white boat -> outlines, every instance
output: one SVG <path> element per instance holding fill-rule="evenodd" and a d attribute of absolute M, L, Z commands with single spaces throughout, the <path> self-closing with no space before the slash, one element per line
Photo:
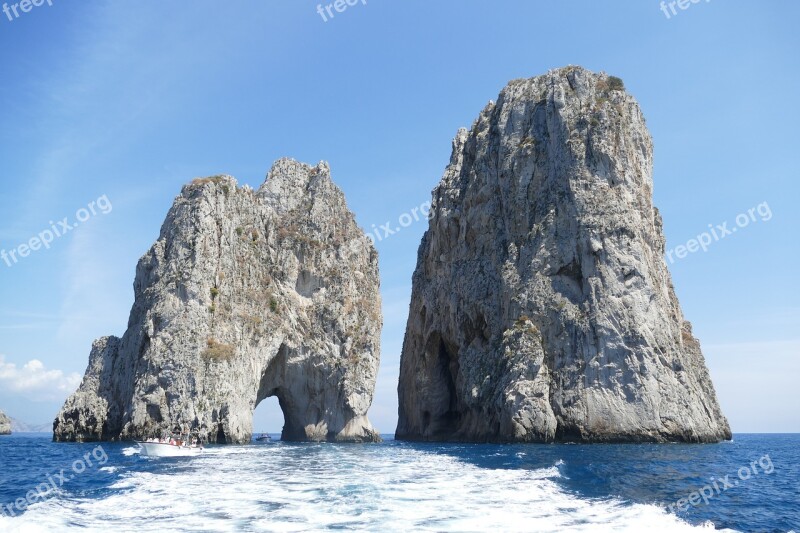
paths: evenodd
<path fill-rule="evenodd" d="M 151 439 L 147 441 L 136 441 L 141 449 L 141 455 L 149 457 L 183 457 L 200 455 L 203 451 L 203 446 L 199 444 L 189 444 L 179 440 L 173 439 Z"/>

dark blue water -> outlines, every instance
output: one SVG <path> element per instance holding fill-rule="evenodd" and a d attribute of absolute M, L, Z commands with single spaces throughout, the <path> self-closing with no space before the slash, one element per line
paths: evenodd
<path fill-rule="evenodd" d="M 582 497 L 599 498 L 615 496 L 631 502 L 650 503 L 666 507 L 708 486 L 713 492 L 706 504 L 701 495 L 699 505 L 684 504 L 683 510 L 673 507 L 676 514 L 690 523 L 698 525 L 710 520 L 718 529 L 728 528 L 746 532 L 775 532 L 800 531 L 800 434 L 737 434 L 732 442 L 705 445 L 657 444 L 620 445 L 466 446 L 430 446 L 431 452 L 451 454 L 481 467 L 494 468 L 542 468 L 557 462 L 562 476 L 557 481 L 567 489 Z M 519 451 L 527 452 L 523 458 L 516 457 Z M 728 488 L 721 481 L 726 475 L 727 479 Z M 712 477 L 717 481 L 718 490 L 714 487 Z"/>
<path fill-rule="evenodd" d="M 504 490 L 502 472 L 553 472 L 546 477 L 575 502 L 618 502 L 623 508 L 645 503 L 667 509 L 690 524 L 712 523 L 716 527 L 751 532 L 800 530 L 800 435 L 736 435 L 733 442 L 711 445 L 489 445 L 421 444 L 394 442 L 364 446 L 273 443 L 260 446 L 211 448 L 202 459 L 148 460 L 132 453 L 131 443 L 77 444 L 52 444 L 48 435 L 21 434 L 0 438 L 0 508 L 0 531 L 41 521 L 34 513 L 46 506 L 46 515 L 65 513 L 57 527 L 98 527 L 106 521 L 118 531 L 127 531 L 118 497 L 128 495 L 149 498 L 141 489 L 155 479 L 168 480 L 207 476 L 220 469 L 220 490 L 241 475 L 243 482 L 234 490 L 247 493 L 245 474 L 256 468 L 264 470 L 268 489 L 275 492 L 281 466 L 288 470 L 285 485 L 306 483 L 302 491 L 253 502 L 253 512 L 245 504 L 228 505 L 221 491 L 218 498 L 201 486 L 195 496 L 186 489 L 195 513 L 206 513 L 212 519 L 231 522 L 231 530 L 260 530 L 259 512 L 289 512 L 294 503 L 312 505 L 317 499 L 302 500 L 322 487 L 337 487 L 324 498 L 345 497 L 366 507 L 357 511 L 362 524 L 375 524 L 392 512 L 364 503 L 367 489 L 344 474 L 337 478 L 336 465 L 351 473 L 354 468 L 365 468 L 363 477 L 384 475 L 384 484 L 414 484 L 417 473 L 404 478 L 400 473 L 404 464 L 425 459 L 422 475 L 431 477 L 419 491 L 437 491 L 437 464 L 458 478 L 460 468 L 476 483 L 497 481 L 498 490 Z M 532 493 L 552 491 L 549 485 L 529 485 L 526 489 L 539 505 L 553 494 Z M 150 524 L 177 518 L 161 507 L 148 510 Z M 44 494 L 31 509 L 15 503 L 38 488 Z M 398 506 L 415 504 L 403 493 L 397 492 Z M 568 506 L 552 511 L 554 516 L 570 512 Z M 131 504 L 130 517 L 135 517 L 140 504 Z M 311 528 L 333 528 L 330 523 L 322 522 Z M 257 478 L 249 490 L 260 493 Z M 613 528 L 614 513 L 609 513 L 608 528 Z M 422 523 L 441 511 L 432 510 Z M 396 496 L 380 494 L 379 499 L 390 499 Z M 540 524 L 529 530 L 545 530 Z M 460 529 L 442 525 L 441 529 Z"/>

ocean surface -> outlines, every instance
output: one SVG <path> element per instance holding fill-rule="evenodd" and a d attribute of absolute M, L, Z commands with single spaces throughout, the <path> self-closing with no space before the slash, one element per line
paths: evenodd
<path fill-rule="evenodd" d="M 0 532 L 112 531 L 117 532 L 180 531 L 310 531 L 343 530 L 399 531 L 685 531 L 723 529 L 748 532 L 800 531 L 800 435 L 736 435 L 733 442 L 711 445 L 492 445 L 416 444 L 392 441 L 367 445 L 306 444 L 275 442 L 248 446 L 208 447 L 202 457 L 155 459 L 141 458 L 134 443 L 53 444 L 48 434 L 20 434 L 0 438 Z"/>

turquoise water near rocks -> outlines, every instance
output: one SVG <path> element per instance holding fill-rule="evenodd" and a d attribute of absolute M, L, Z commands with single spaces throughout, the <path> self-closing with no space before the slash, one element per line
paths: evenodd
<path fill-rule="evenodd" d="M 735 435 L 733 442 L 710 445 L 489 445 L 402 443 L 390 439 L 375 445 L 300 444 L 277 442 L 249 446 L 209 447 L 200 458 L 150 459 L 140 457 L 133 443 L 53 444 L 48 435 L 30 434 L 0 437 L 0 531 L 162 531 L 167 528 L 184 531 L 324 531 L 328 530 L 429 531 L 686 531 L 711 527 L 741 531 L 800 531 L 800 435 Z"/>

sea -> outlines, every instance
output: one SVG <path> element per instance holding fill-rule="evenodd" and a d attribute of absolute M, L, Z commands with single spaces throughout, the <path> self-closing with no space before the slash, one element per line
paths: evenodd
<path fill-rule="evenodd" d="M 242 446 L 210 446 L 198 457 L 159 459 L 142 458 L 135 443 L 55 444 L 48 434 L 18 434 L 0 438 L 0 532 L 119 532 L 182 531 L 204 532 L 319 531 L 467 531 L 482 532 L 685 531 L 800 532 L 800 434 L 737 434 L 731 442 L 706 445 L 661 444 L 601 445 L 518 445 L 411 443 L 395 441 L 388 435 L 381 444 L 288 443 L 279 441 Z"/>

